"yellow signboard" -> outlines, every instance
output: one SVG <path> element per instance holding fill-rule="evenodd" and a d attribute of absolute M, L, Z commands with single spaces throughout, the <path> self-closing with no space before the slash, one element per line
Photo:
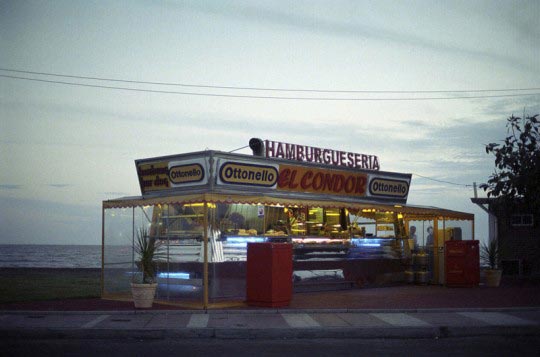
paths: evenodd
<path fill-rule="evenodd" d="M 197 182 L 204 180 L 204 169 L 201 164 L 197 163 L 191 163 L 193 164 L 180 165 L 172 166 L 169 170 L 169 176 L 171 183 L 176 184 L 181 184 Z"/>
<path fill-rule="evenodd" d="M 168 166 L 168 162 L 157 162 L 159 163 L 145 164 L 141 164 L 137 166 L 138 175 L 142 192 L 145 193 L 145 192 L 161 190 L 166 189 L 170 187 L 169 178 L 168 172 L 169 172 Z"/>
<path fill-rule="evenodd" d="M 172 189 L 179 187 L 184 187 L 196 185 L 205 185 L 208 181 L 207 173 L 204 160 L 195 159 L 189 160 L 167 161 L 160 161 L 148 163 L 137 163 L 137 169 L 141 190 L 143 194 L 150 192 Z"/>
<path fill-rule="evenodd" d="M 227 184 L 244 185 L 266 187 L 274 187 L 278 179 L 278 171 L 275 166 L 254 164 L 239 162 L 226 162 L 220 167 L 219 174 L 219 178 L 221 182 Z"/>
<path fill-rule="evenodd" d="M 368 178 L 366 174 L 340 170 L 334 170 L 311 168 L 289 165 L 280 165 L 278 185 L 278 190 L 301 192 L 309 192 L 323 194 L 359 196 L 365 196 L 367 183 Z"/>

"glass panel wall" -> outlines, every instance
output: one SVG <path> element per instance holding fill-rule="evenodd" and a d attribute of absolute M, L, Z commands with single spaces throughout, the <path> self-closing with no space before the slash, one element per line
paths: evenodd
<path fill-rule="evenodd" d="M 167 204 L 153 206 L 144 211 L 144 216 L 149 226 L 150 237 L 157 239 L 161 243 L 162 257 L 158 262 L 157 277 L 158 288 L 155 299 L 168 301 L 201 302 L 203 298 L 203 274 L 204 252 L 203 242 L 204 232 L 204 206 L 201 202 L 191 204 Z"/>
<path fill-rule="evenodd" d="M 203 266 L 204 258 L 203 249 L 204 217 L 202 204 L 190 204 L 188 205 L 160 205 L 119 209 L 106 209 L 104 224 L 104 297 L 131 298 L 131 292 L 130 283 L 142 281 L 141 273 L 137 269 L 138 258 L 134 249 L 136 236 L 141 229 L 146 230 L 148 239 L 155 239 L 160 246 L 157 256 L 157 273 L 156 280 L 158 284 L 155 300 L 195 302 L 202 302 L 203 290 Z"/>
<path fill-rule="evenodd" d="M 279 220 L 281 216 L 277 210 L 270 210 L 261 205 L 237 204 L 228 204 L 219 203 L 208 205 L 209 237 L 208 252 L 209 270 L 209 302 L 214 303 L 234 299 L 244 300 L 246 291 L 246 275 L 247 243 L 252 242 L 265 242 L 264 233 L 268 215 L 274 216 Z M 271 229 L 278 234 L 284 235 L 283 227 L 276 225 L 271 225 Z"/>
<path fill-rule="evenodd" d="M 472 221 L 447 220 L 404 215 L 398 212 L 369 209 L 356 209 L 250 204 L 204 203 L 168 204 L 122 209 L 105 209 L 104 214 L 104 297 L 131 298 L 130 282 L 139 278 L 134 243 L 138 229 L 145 228 L 149 239 L 156 239 L 161 245 L 160 258 L 157 264 L 157 301 L 186 302 L 202 305 L 204 298 L 205 247 L 204 236 L 208 237 L 207 251 L 208 273 L 208 303 L 215 303 L 230 300 L 241 300 L 245 299 L 247 246 L 251 242 L 287 242 L 293 244 L 295 283 L 321 279 L 356 281 L 373 279 L 388 272 L 392 274 L 415 269 L 414 255 L 424 254 L 429 257 L 428 263 L 421 266 L 432 283 L 440 282 L 444 241 L 450 239 L 472 239 Z"/>
<path fill-rule="evenodd" d="M 133 208 L 123 208 L 121 209 L 106 209 L 104 212 L 104 233 L 103 256 L 104 269 L 103 270 L 103 293 L 104 297 L 130 298 L 131 294 L 130 285 L 132 273 L 134 269 L 133 264 Z"/>

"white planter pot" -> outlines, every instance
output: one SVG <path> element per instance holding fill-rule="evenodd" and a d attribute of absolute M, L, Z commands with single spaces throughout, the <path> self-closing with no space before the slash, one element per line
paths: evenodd
<path fill-rule="evenodd" d="M 135 308 L 151 308 L 153 304 L 156 288 L 157 290 L 157 283 L 149 284 L 143 284 L 131 283 L 132 294 Z"/>
<path fill-rule="evenodd" d="M 489 269 L 487 269 L 484 271 L 486 286 L 491 287 L 498 287 L 500 283 L 502 274 L 502 270 L 494 269 L 496 270 Z"/>

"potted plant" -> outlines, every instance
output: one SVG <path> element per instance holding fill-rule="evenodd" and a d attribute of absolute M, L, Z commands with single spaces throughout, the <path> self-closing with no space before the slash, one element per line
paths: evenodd
<path fill-rule="evenodd" d="M 500 255 L 500 250 L 499 245 L 497 240 L 492 240 L 488 243 L 482 243 L 481 249 L 480 256 L 483 262 L 489 266 L 489 268 L 484 270 L 485 278 L 486 282 L 486 286 L 493 287 L 499 286 L 503 270 L 499 269 Z"/>
<path fill-rule="evenodd" d="M 154 238 L 149 237 L 147 229 L 142 226 L 137 232 L 137 237 L 134 248 L 137 255 L 137 265 L 140 272 L 138 279 L 134 276 L 131 286 L 135 308 L 151 308 L 152 306 L 157 286 L 156 277 L 157 266 L 156 261 L 163 254 L 159 251 L 162 244 Z"/>

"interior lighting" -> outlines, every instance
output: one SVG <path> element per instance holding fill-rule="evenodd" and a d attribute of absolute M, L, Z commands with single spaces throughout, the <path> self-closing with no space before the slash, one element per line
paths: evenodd
<path fill-rule="evenodd" d="M 328 238 L 293 238 L 292 241 L 296 243 L 328 243 L 332 242 L 332 240 Z"/>
<path fill-rule="evenodd" d="M 158 274 L 158 278 L 180 279 L 185 280 L 190 279 L 190 274 L 185 272 L 161 272 L 159 273 Z"/>
<path fill-rule="evenodd" d="M 203 207 L 204 205 L 204 203 L 189 203 L 182 206 L 187 207 Z M 207 207 L 210 208 L 216 208 L 216 204 L 214 203 L 207 203 Z"/>
<path fill-rule="evenodd" d="M 266 238 L 262 237 L 255 237 L 247 236 L 245 237 L 227 237 L 227 243 L 248 243 L 264 242 Z"/>

